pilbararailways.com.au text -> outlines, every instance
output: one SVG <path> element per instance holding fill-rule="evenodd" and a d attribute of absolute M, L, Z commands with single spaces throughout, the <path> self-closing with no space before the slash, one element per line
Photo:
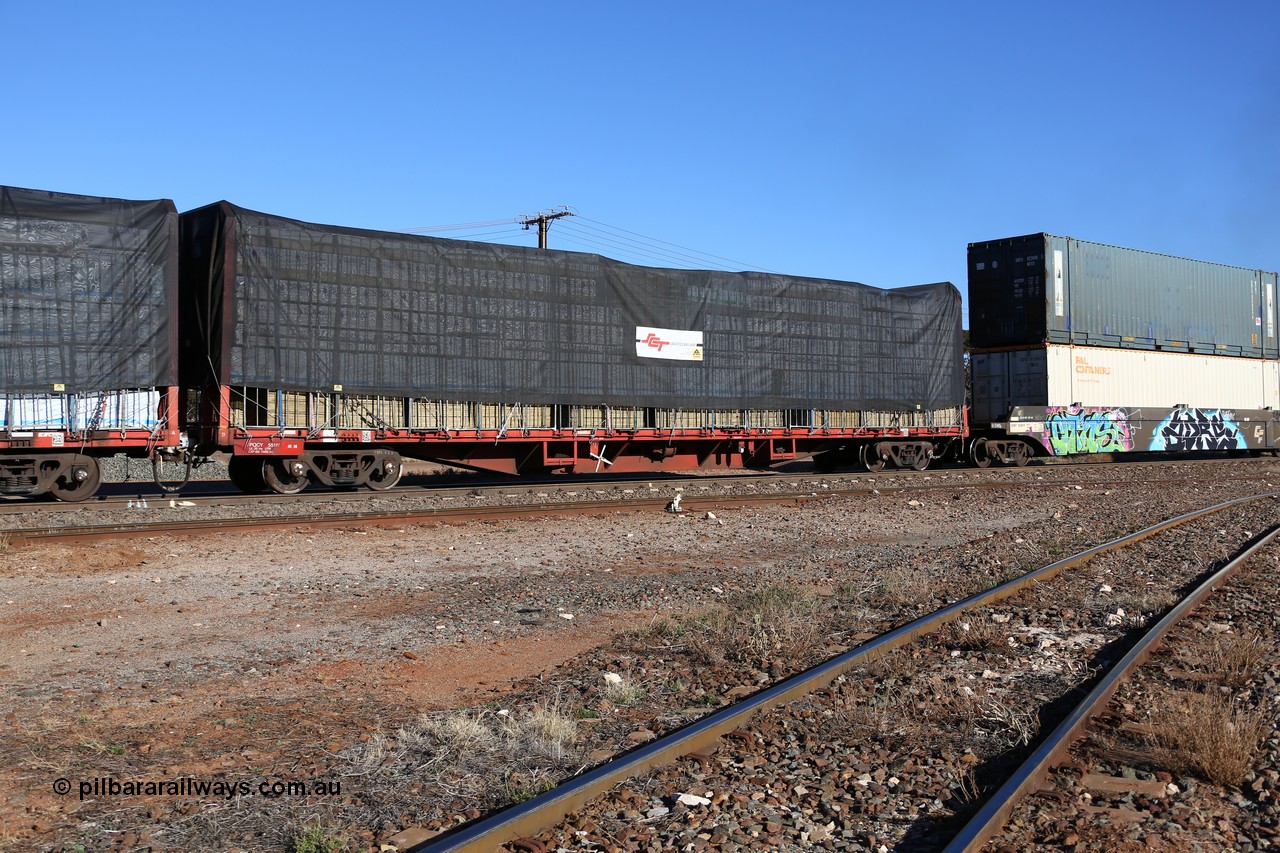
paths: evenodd
<path fill-rule="evenodd" d="M 115 797 L 178 797 L 231 800 L 239 796 L 260 796 L 270 798 L 316 795 L 329 796 L 341 794 L 341 779 L 285 780 L 270 778 L 250 780 L 204 779 L 184 776 L 175 778 L 163 779 L 100 777 L 73 782 L 65 778 L 56 779 L 52 788 L 57 795 L 66 795 L 77 790 L 80 799 Z"/>

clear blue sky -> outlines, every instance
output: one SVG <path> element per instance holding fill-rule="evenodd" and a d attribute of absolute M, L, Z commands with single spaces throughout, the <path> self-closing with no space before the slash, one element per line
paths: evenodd
<path fill-rule="evenodd" d="M 1275 271 L 1280 261 L 1280 2 L 971 3 L 586 2 L 400 3 L 263 2 L 47 3 L 0 0 L 7 74 L 0 120 L 0 184 L 129 198 L 172 197 L 181 211 L 225 198 L 241 206 L 316 222 L 389 230 L 501 219 L 571 204 L 585 225 L 602 223 L 764 269 L 892 286 L 951 279 L 964 290 L 967 242 L 1041 231 Z M 568 221 L 551 226 L 552 247 L 589 250 L 589 232 Z M 533 231 L 497 237 L 534 245 Z M 644 258 L 605 249 L 601 253 L 635 262 Z"/>

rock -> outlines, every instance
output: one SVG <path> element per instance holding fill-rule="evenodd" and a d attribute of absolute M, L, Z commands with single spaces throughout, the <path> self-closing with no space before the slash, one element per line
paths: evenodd
<path fill-rule="evenodd" d="M 705 806 L 710 805 L 711 801 L 709 798 L 689 793 L 681 793 L 676 798 L 676 802 L 688 806 Z"/>
<path fill-rule="evenodd" d="M 439 834 L 439 830 L 433 830 L 425 827 L 418 826 L 408 828 L 391 837 L 379 848 L 384 851 L 388 846 L 393 850 L 400 850 L 415 846 Z"/>
<path fill-rule="evenodd" d="M 602 677 L 606 684 L 613 686 L 620 685 L 623 681 L 622 675 L 611 672 L 605 672 Z"/>
<path fill-rule="evenodd" d="M 647 818 L 656 818 L 665 816 L 670 813 L 670 809 L 665 806 L 660 806 L 649 809 L 645 814 Z"/>

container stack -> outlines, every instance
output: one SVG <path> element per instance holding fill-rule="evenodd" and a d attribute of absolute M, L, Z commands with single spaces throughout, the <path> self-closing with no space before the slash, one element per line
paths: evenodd
<path fill-rule="evenodd" d="M 1018 407 L 1094 409 L 1178 408 L 1263 410 L 1280 407 L 1280 339 L 1277 328 L 1277 273 L 1205 262 L 1040 233 L 968 245 L 968 261 L 973 383 L 973 420 L 977 425 L 1003 422 Z"/>

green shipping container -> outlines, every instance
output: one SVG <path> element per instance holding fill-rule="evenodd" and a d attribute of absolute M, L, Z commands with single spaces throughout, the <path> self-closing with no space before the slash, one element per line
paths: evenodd
<path fill-rule="evenodd" d="M 976 349 L 1065 344 L 1187 352 L 1274 359 L 1280 356 L 1277 332 L 1277 273 L 1200 261 L 1040 233 L 1025 236 L 968 244 L 968 277 L 971 345 Z"/>

